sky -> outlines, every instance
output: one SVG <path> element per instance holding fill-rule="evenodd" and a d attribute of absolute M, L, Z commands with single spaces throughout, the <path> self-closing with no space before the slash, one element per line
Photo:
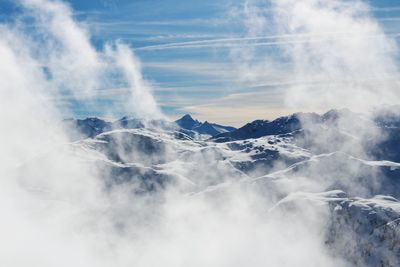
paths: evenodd
<path fill-rule="evenodd" d="M 188 113 L 199 119 L 237 126 L 256 119 L 270 119 L 292 112 L 284 103 L 286 90 L 298 81 L 291 78 L 284 68 L 276 68 L 276 64 L 268 64 L 270 59 L 285 65 L 285 58 L 275 44 L 281 42 L 281 36 L 276 37 L 274 26 L 268 23 L 270 5 L 268 1 L 210 0 L 195 1 L 163 0 L 69 0 L 68 2 L 74 11 L 74 18 L 90 30 L 92 43 L 100 49 L 108 42 L 118 40 L 129 45 L 140 60 L 142 65 L 144 78 L 150 83 L 153 93 L 163 113 L 173 119 Z M 400 34 L 400 1 L 395 0 L 364 1 L 371 6 L 371 14 L 384 30 L 388 34 L 398 41 L 396 34 Z M 73 111 L 73 117 L 105 116 L 102 111 L 108 106 L 122 98 L 126 93 L 124 88 L 114 87 L 107 91 L 96 105 L 89 107 L 72 99 L 66 101 Z M 20 12 L 13 0 L 0 0 L 1 21 L 12 21 Z M 128 114 L 117 114 L 121 116 Z"/>

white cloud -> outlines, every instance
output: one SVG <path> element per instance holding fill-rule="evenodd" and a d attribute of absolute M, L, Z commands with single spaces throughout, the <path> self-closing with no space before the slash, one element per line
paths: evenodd
<path fill-rule="evenodd" d="M 348 31 L 353 32 L 351 38 L 333 39 L 327 42 L 313 42 L 311 38 L 308 42 L 284 46 L 283 50 L 289 58 L 294 67 L 294 74 L 300 77 L 312 79 L 313 76 L 319 76 L 324 80 L 345 80 L 347 85 L 324 85 L 316 95 L 312 89 L 303 86 L 295 86 L 288 95 L 288 104 L 295 106 L 304 105 L 318 108 L 322 106 L 329 107 L 342 106 L 357 109 L 365 109 L 377 104 L 390 103 L 399 99 L 395 83 L 387 78 L 398 73 L 398 68 L 396 60 L 397 48 L 395 40 L 384 33 L 382 27 L 374 20 L 369 12 L 368 6 L 359 1 L 353 1 L 349 3 L 331 2 L 322 6 L 320 1 L 311 0 L 306 2 L 280 1 L 275 3 L 277 9 L 286 11 L 276 14 L 275 21 L 282 33 L 294 34 L 298 33 L 321 34 L 334 31 Z M 378 81 L 381 86 L 377 88 L 371 79 Z M 368 38 L 371 34 L 375 38 Z"/>

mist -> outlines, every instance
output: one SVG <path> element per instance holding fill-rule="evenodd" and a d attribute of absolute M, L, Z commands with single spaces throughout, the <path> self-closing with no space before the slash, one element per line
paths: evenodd
<path fill-rule="evenodd" d="M 165 119 L 153 95 L 151 83 L 143 78 L 140 60 L 129 46 L 118 40 L 99 48 L 91 43 L 90 27 L 74 19 L 74 12 L 69 5 L 61 1 L 39 0 L 24 0 L 18 2 L 22 10 L 21 16 L 0 26 L 0 120 L 2 126 L 0 160 L 0 204 L 2 208 L 0 265 L 8 266 L 266 266 L 354 266 L 343 251 L 344 247 L 327 246 L 332 205 L 318 200 L 324 198 L 344 200 L 343 193 L 334 190 L 344 189 L 349 197 L 373 198 L 380 190 L 380 172 L 372 173 L 351 161 L 342 160 L 341 154 L 365 161 L 372 160 L 370 146 L 386 138 L 372 123 L 374 107 L 384 104 L 396 104 L 400 98 L 395 77 L 398 73 L 396 42 L 387 36 L 371 15 L 368 5 L 360 1 L 287 0 L 270 2 L 274 16 L 265 18 L 261 8 L 247 1 L 243 10 L 251 20 L 246 22 L 250 36 L 268 33 L 268 25 L 274 25 L 277 34 L 303 36 L 301 41 L 279 47 L 280 54 L 288 61 L 288 75 L 311 86 L 297 85 L 289 89 L 285 96 L 285 107 L 296 109 L 327 110 L 331 108 L 348 108 L 362 113 L 363 120 L 341 113 L 335 127 L 327 129 L 308 116 L 300 117 L 305 133 L 296 143 L 323 157 L 331 154 L 340 155 L 314 164 L 313 158 L 302 167 L 285 170 L 291 165 L 281 161 L 275 162 L 270 174 L 246 173 L 237 169 L 226 159 L 232 152 L 223 144 L 172 138 L 169 132 L 144 130 L 137 141 L 138 130 L 114 130 L 91 139 L 71 141 L 72 130 L 61 123 L 69 111 L 63 100 L 68 97 L 89 107 L 96 104 L 96 97 L 114 85 L 128 88 L 129 96 L 116 104 L 131 116 L 148 120 Z M 244 80 L 263 77 L 262 68 L 252 69 L 253 52 L 244 47 L 230 52 L 239 56 L 235 62 Z M 284 68 L 272 58 L 265 57 L 263 64 L 275 64 L 278 69 Z M 117 173 L 116 168 L 136 171 L 134 176 Z M 370 178 L 365 185 L 352 177 Z M 114 115 L 114 107 L 110 105 L 105 113 Z M 349 232 L 347 244 L 356 245 Z M 147 143 L 160 137 L 163 142 Z M 388 253 L 387 258 L 391 260 L 396 257 Z"/>

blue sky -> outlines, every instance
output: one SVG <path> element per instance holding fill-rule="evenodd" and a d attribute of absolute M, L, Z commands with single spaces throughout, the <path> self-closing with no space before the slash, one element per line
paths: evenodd
<path fill-rule="evenodd" d="M 152 83 L 154 94 L 164 113 L 173 118 L 189 112 L 203 120 L 207 119 L 230 124 L 239 125 L 247 120 L 261 118 L 271 118 L 283 112 L 279 111 L 280 95 L 285 87 L 281 85 L 258 84 L 254 78 L 246 79 L 239 78 L 235 63 L 235 53 L 234 49 L 218 45 L 219 39 L 231 39 L 230 44 L 235 44 L 235 38 L 247 37 L 249 33 L 243 18 L 243 1 L 235 0 L 204 0 L 200 1 L 180 0 L 68 0 L 74 10 L 76 19 L 87 24 L 91 31 L 93 43 L 100 48 L 107 41 L 119 39 L 131 46 L 142 62 L 144 77 Z M 367 1 L 372 6 L 373 15 L 388 33 L 400 33 L 400 1 L 392 0 Z M 221 113 L 234 112 L 237 102 L 246 107 L 245 95 L 253 94 L 253 102 L 248 104 L 248 114 L 238 119 L 229 120 L 229 114 L 222 116 Z M 0 0 L 1 18 L 6 21 L 18 14 L 18 9 L 10 0 Z M 81 109 L 78 102 L 72 103 L 77 118 L 101 114 L 101 108 L 95 110 Z M 275 46 L 257 49 L 257 55 L 269 54 L 273 56 Z M 200 108 L 210 104 L 214 107 L 215 115 Z M 259 5 L 268 8 L 268 4 L 257 1 Z M 268 67 L 264 73 L 268 80 Z M 226 109 L 217 109 L 221 105 Z M 264 92 L 269 92 L 266 98 Z"/>

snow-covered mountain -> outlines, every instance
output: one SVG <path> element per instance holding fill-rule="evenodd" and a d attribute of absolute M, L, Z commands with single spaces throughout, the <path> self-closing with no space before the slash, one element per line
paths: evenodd
<path fill-rule="evenodd" d="M 225 142 L 231 140 L 242 140 L 252 138 L 258 138 L 263 136 L 285 134 L 294 132 L 302 129 L 302 120 L 312 124 L 319 125 L 331 126 L 336 124 L 339 118 L 345 117 L 349 120 L 356 121 L 362 120 L 361 114 L 354 113 L 348 110 L 344 109 L 342 110 L 331 110 L 321 115 L 314 113 L 296 113 L 291 115 L 278 118 L 272 121 L 266 120 L 256 120 L 243 126 L 241 128 L 214 136 L 213 139 L 218 142 Z"/>
<path fill-rule="evenodd" d="M 215 136 L 219 134 L 234 131 L 236 130 L 236 128 L 229 126 L 225 126 L 213 123 L 210 123 L 206 121 L 203 123 L 199 121 L 194 119 L 188 114 L 186 114 L 181 118 L 175 121 L 176 124 L 183 129 L 190 130 L 191 130 L 200 134 L 208 135 L 211 136 Z"/>
<path fill-rule="evenodd" d="M 147 122 L 126 118 L 110 123 L 95 118 L 75 121 L 78 129 L 88 137 L 74 142 L 67 149 L 71 149 L 87 164 L 96 166 L 108 187 L 130 187 L 135 195 L 158 191 L 173 187 L 191 195 L 213 197 L 223 195 L 239 187 L 251 192 L 259 192 L 266 200 L 265 214 L 284 213 L 293 215 L 295 221 L 297 213 L 322 210 L 328 219 L 324 227 L 324 244 L 333 255 L 338 255 L 354 266 L 400 266 L 400 260 L 400 152 L 400 117 L 393 113 L 387 117 L 381 115 L 371 120 L 361 114 L 345 110 L 332 110 L 322 115 L 311 113 L 298 113 L 271 121 L 257 120 L 237 129 L 199 121 L 187 115 L 175 122 L 155 121 Z M 194 133 L 215 136 L 210 139 L 197 137 Z M 366 133 L 358 130 L 366 125 L 372 127 Z M 374 131 L 378 131 L 385 138 L 375 138 Z M 362 153 L 357 150 L 359 146 L 366 149 Z"/>
<path fill-rule="evenodd" d="M 79 134 L 82 137 L 93 137 L 105 131 L 107 131 L 111 129 L 111 123 L 107 122 L 106 121 L 99 118 L 93 117 L 89 118 L 83 119 L 68 119 L 64 120 L 64 122 L 69 129 L 75 130 L 75 134 Z"/>
<path fill-rule="evenodd" d="M 197 120 L 193 119 L 188 113 L 181 118 L 175 121 L 177 125 L 181 127 L 182 128 L 192 130 L 192 129 L 200 126 L 202 124 Z"/>
<path fill-rule="evenodd" d="M 264 120 L 256 120 L 250 123 L 248 123 L 242 127 L 236 130 L 229 132 L 220 134 L 215 136 L 214 140 L 221 142 L 232 140 L 242 140 L 252 138 L 258 138 L 263 136 L 285 134 L 293 132 L 297 130 L 301 129 L 301 125 L 299 117 L 302 114 L 294 114 L 287 117 L 282 117 L 272 121 Z"/>
<path fill-rule="evenodd" d="M 96 117 L 83 119 L 68 119 L 63 122 L 79 136 L 78 137 L 74 136 L 75 140 L 83 137 L 87 137 L 91 138 L 101 133 L 117 129 L 131 129 L 146 128 L 168 130 L 175 130 L 193 137 L 196 135 L 201 135 L 203 139 L 215 136 L 222 133 L 226 133 L 237 129 L 230 126 L 225 126 L 213 123 L 205 122 L 201 122 L 192 118 L 192 117 L 188 114 L 173 122 L 162 119 L 154 120 L 148 120 L 129 117 L 124 117 L 112 123 Z"/>

